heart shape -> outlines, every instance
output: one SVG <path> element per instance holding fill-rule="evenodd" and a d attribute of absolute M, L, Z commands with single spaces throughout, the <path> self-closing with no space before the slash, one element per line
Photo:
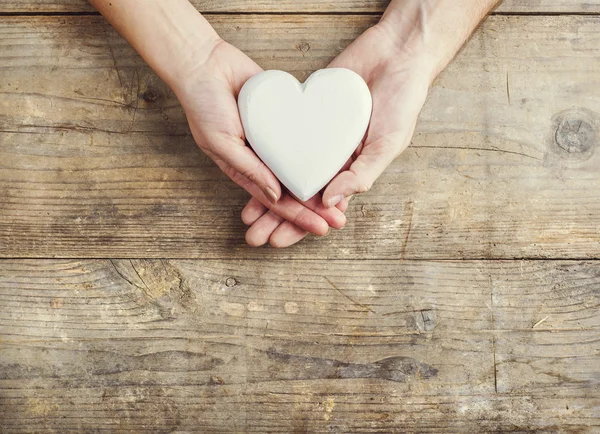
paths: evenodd
<path fill-rule="evenodd" d="M 238 102 L 242 122 L 247 139 L 254 151 L 289 191 L 302 201 L 308 200 L 326 185 L 336 175 L 360 144 L 369 125 L 372 109 L 372 98 L 368 87 L 361 76 L 350 70 L 342 68 L 333 68 L 316 71 L 302 84 L 291 75 L 282 71 L 265 71 L 249 79 L 240 91 Z"/>

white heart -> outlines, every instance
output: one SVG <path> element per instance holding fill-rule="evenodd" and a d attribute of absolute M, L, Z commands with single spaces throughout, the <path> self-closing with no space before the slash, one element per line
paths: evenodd
<path fill-rule="evenodd" d="M 368 86 L 360 76 L 351 70 L 340 68 L 317 70 L 303 85 L 291 75 L 282 71 L 266 71 L 253 77 L 246 82 L 239 95 L 238 102 L 242 122 L 247 139 L 255 152 L 287 188 L 297 197 L 303 201 L 310 199 L 336 175 L 361 142 L 368 127 L 372 110 L 372 99 Z"/>

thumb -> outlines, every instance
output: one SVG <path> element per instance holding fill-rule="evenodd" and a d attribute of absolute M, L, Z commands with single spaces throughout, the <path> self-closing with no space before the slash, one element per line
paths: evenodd
<path fill-rule="evenodd" d="M 235 182 L 245 188 L 249 180 L 261 189 L 268 200 L 272 203 L 276 203 L 281 197 L 282 193 L 280 183 L 271 171 L 245 143 L 242 139 L 232 136 L 227 135 L 217 139 L 217 143 L 209 148 L 217 158 L 213 158 L 224 173 L 228 176 Z"/>
<path fill-rule="evenodd" d="M 389 148 L 383 143 L 376 142 L 363 148 L 361 153 L 348 169 L 338 174 L 329 184 L 325 189 L 323 195 L 323 205 L 328 208 L 336 206 L 344 199 L 353 195 L 367 192 L 382 173 L 391 163 L 399 153 Z"/>

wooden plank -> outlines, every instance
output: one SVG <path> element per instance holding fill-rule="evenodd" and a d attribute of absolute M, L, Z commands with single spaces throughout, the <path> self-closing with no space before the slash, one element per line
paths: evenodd
<path fill-rule="evenodd" d="M 292 12 L 315 13 L 380 13 L 389 5 L 389 0 L 338 0 L 334 2 L 323 0 L 226 0 L 190 0 L 201 11 L 207 13 L 287 13 Z M 505 0 L 496 11 L 504 13 L 596 13 L 600 12 L 600 0 L 537 0 L 533 2 L 529 0 Z M 94 10 L 86 0 L 4 0 L 0 5 L 0 12 L 19 13 L 17 12 L 38 13 L 93 12 Z"/>
<path fill-rule="evenodd" d="M 496 12 L 507 13 L 581 13 L 590 14 L 600 12 L 600 0 L 538 0 L 534 1 L 528 0 L 504 0 L 498 8 Z"/>
<path fill-rule="evenodd" d="M 98 17 L 6 18 L 0 23 L 0 162 L 0 256 L 29 257 L 312 258 L 517 258 L 522 257 L 599 258 L 600 188 L 600 18 L 589 16 L 549 17 L 494 17 L 490 19 L 435 86 L 426 105 L 412 147 L 390 167 L 371 192 L 355 201 L 348 212 L 349 226 L 325 239 L 312 239 L 288 251 L 252 250 L 245 247 L 239 213 L 248 197 L 224 177 L 194 146 L 177 100 L 121 38 Z M 301 80 L 327 63 L 376 19 L 365 16 L 212 16 L 212 22 L 227 39 L 247 52 L 264 67 L 288 70 Z"/>
<path fill-rule="evenodd" d="M 600 326 L 600 261 L 460 261 L 456 262 L 386 261 L 280 261 L 261 268 L 255 261 L 79 260 L 5 260 L 0 263 L 0 428 L 1 432 L 84 431 L 321 432 L 504 432 L 539 431 L 591 433 L 600 429 L 600 356 L 597 337 Z"/>

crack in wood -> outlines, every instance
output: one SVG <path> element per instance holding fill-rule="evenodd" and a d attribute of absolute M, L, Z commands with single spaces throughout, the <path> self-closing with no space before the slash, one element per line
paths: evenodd
<path fill-rule="evenodd" d="M 131 102 L 133 102 L 133 97 L 135 97 L 135 105 L 131 122 L 130 129 L 131 131 L 134 125 L 139 107 L 139 103 L 141 87 L 139 73 L 137 67 L 134 71 L 134 76 L 132 77 L 131 90 L 133 93 L 133 84 L 136 76 L 137 80 L 137 85 L 135 93 L 130 98 Z"/>
<path fill-rule="evenodd" d="M 120 277 L 131 285 L 139 288 L 142 289 L 144 289 L 130 280 L 117 268 L 114 262 L 114 260 L 110 259 L 109 260 L 114 269 Z"/>
<path fill-rule="evenodd" d="M 144 291 L 150 298 L 154 299 L 151 292 L 149 287 L 147 285 L 144 280 L 139 273 L 132 260 L 130 259 L 129 261 L 131 265 L 132 268 L 142 283 L 143 283 L 144 287 L 140 287 L 142 289 L 146 291 Z M 139 285 L 135 285 L 137 286 L 139 287 Z"/>
<path fill-rule="evenodd" d="M 326 276 L 323 276 L 328 283 L 344 297 L 350 301 L 355 305 L 373 313 L 376 313 L 373 309 L 368 306 L 361 303 L 355 300 L 351 297 L 346 294 L 335 284 Z"/>
<path fill-rule="evenodd" d="M 407 206 L 408 210 L 409 217 L 408 219 L 409 221 L 408 226 L 401 250 L 401 258 L 404 259 L 405 257 L 409 239 L 411 233 L 413 221 L 414 211 L 414 200 L 410 199 Z"/>
<path fill-rule="evenodd" d="M 113 61 L 115 71 L 117 75 L 121 87 L 123 90 L 123 84 L 118 67 L 116 59 L 113 48 L 110 42 L 110 37 L 107 37 L 107 43 L 111 57 Z"/>
<path fill-rule="evenodd" d="M 512 104 L 511 103 L 510 89 L 509 80 L 509 73 L 507 70 L 506 77 L 506 89 L 508 105 Z"/>
<path fill-rule="evenodd" d="M 498 393 L 497 366 L 496 353 L 495 324 L 494 309 L 493 288 L 493 284 L 491 275 L 489 275 L 490 300 L 491 322 L 492 341 L 493 359 L 494 384 L 495 393 Z"/>
<path fill-rule="evenodd" d="M 509 154 L 517 155 L 536 160 L 537 161 L 542 161 L 541 159 L 531 155 L 514 151 L 510 151 L 496 148 L 480 148 L 472 147 L 450 146 L 427 146 L 417 145 L 411 147 L 414 149 L 438 149 L 461 150 L 479 151 L 490 152 L 495 152 Z"/>

